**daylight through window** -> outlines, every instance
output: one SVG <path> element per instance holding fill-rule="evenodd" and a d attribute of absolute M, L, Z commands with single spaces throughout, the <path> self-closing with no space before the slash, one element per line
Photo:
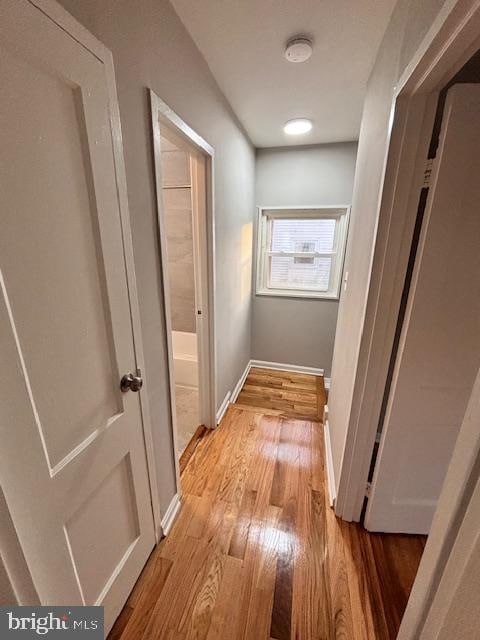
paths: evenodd
<path fill-rule="evenodd" d="M 334 298 L 338 297 L 346 238 L 348 207 L 326 208 L 315 209 L 264 209 L 260 211 L 259 228 L 259 245 L 257 271 L 257 294 Z"/>

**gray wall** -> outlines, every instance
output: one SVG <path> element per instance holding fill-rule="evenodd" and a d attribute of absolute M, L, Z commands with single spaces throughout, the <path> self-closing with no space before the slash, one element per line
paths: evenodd
<path fill-rule="evenodd" d="M 256 202 L 258 206 L 294 206 L 351 204 L 357 143 L 347 143 L 291 148 L 257 150 L 256 181 Z M 252 359 L 323 368 L 326 376 L 330 375 L 338 307 L 338 301 L 262 296 L 254 295 L 252 333 Z"/>
<path fill-rule="evenodd" d="M 219 403 L 238 380 L 250 357 L 251 317 L 251 246 L 250 242 L 254 208 L 254 150 L 218 87 L 206 63 L 169 3 L 164 0 L 61 0 L 62 4 L 113 52 L 123 134 L 129 203 L 145 353 L 150 406 L 159 474 L 160 508 L 163 514 L 175 493 L 175 483 L 171 436 L 169 429 L 167 362 L 162 301 L 149 109 L 147 88 L 151 88 L 193 128 L 215 148 L 216 266 L 217 297 L 216 303 L 217 355 L 217 390 Z"/>
<path fill-rule="evenodd" d="M 348 287 L 340 301 L 332 369 L 332 384 L 329 396 L 329 421 L 335 477 L 337 488 L 349 422 L 356 410 L 361 393 L 361 375 L 356 389 L 357 366 L 362 343 L 362 333 L 370 281 L 372 255 L 375 244 L 380 197 L 383 184 L 384 163 L 389 143 L 389 126 L 394 87 L 444 3 L 439 0 L 400 0 L 396 6 L 380 48 L 368 85 L 361 126 L 348 242 L 345 268 L 349 274 Z"/>

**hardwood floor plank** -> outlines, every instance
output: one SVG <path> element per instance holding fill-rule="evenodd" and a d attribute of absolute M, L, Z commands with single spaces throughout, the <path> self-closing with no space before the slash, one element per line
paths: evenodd
<path fill-rule="evenodd" d="M 226 556 L 223 574 L 218 596 L 212 613 L 211 620 L 207 636 L 207 640 L 224 640 L 225 636 L 225 629 L 229 629 L 228 636 L 231 638 L 237 638 L 239 629 L 240 601 L 239 597 L 232 597 L 232 594 L 237 594 L 242 583 L 244 570 L 241 560 L 230 556 Z"/>
<path fill-rule="evenodd" d="M 357 635 L 362 640 L 367 640 L 371 637 L 380 638 L 390 638 L 386 613 L 382 604 L 383 598 L 377 573 L 373 570 L 374 564 L 371 554 L 370 535 L 359 525 L 352 523 L 342 527 L 344 532 L 344 552 L 348 574 L 352 615 L 355 622 L 358 618 L 361 623 L 357 625 Z"/>
<path fill-rule="evenodd" d="M 237 399 L 237 403 L 241 404 L 278 410 L 283 417 L 291 417 L 299 419 L 321 420 L 323 415 L 323 407 L 325 403 L 325 389 L 323 381 L 323 377 L 297 373 L 278 371 L 256 368 L 252 368 Z"/>
<path fill-rule="evenodd" d="M 175 563 L 175 571 L 170 572 L 163 589 L 162 596 L 158 600 L 142 637 L 146 640 L 163 640 L 169 629 L 177 629 L 183 612 L 196 594 L 207 554 L 207 545 L 197 539 L 185 536 L 180 553 Z"/>
<path fill-rule="evenodd" d="M 257 492 L 252 490 L 246 490 L 244 494 L 230 544 L 229 548 L 228 555 L 242 560 L 244 559 L 246 546 L 250 527 L 257 497 Z"/>
<path fill-rule="evenodd" d="M 273 476 L 270 497 L 270 504 L 275 506 L 282 507 L 284 503 L 285 488 L 287 469 L 287 463 L 288 449 L 290 445 L 290 435 L 288 432 L 288 426 L 283 419 L 281 420 L 280 433 Z"/>
<path fill-rule="evenodd" d="M 238 640 L 258 640 L 268 638 L 271 620 L 278 551 L 282 542 L 281 531 L 279 524 L 281 513 L 279 508 L 266 504 L 265 499 L 261 502 L 257 502 L 252 524 L 249 533 L 244 563 L 244 578 L 242 586 L 241 598 L 240 621 L 238 633 Z"/>
<path fill-rule="evenodd" d="M 151 571 L 145 576 L 143 587 L 137 597 L 131 614 L 121 636 L 122 640 L 127 640 L 141 638 L 147 626 L 154 609 L 163 589 L 173 564 L 171 560 L 162 557 L 159 553 L 149 561 Z"/>
<path fill-rule="evenodd" d="M 237 401 L 233 406 L 238 409 L 245 411 L 249 411 L 254 413 L 258 415 L 266 415 L 279 416 L 283 413 L 279 410 L 275 410 L 267 407 L 261 407 L 243 404 Z"/>
<path fill-rule="evenodd" d="M 204 425 L 200 425 L 196 430 L 189 442 L 185 448 L 179 459 L 179 466 L 181 475 L 184 472 L 189 461 L 198 445 L 200 441 L 204 436 L 208 430 Z"/>
<path fill-rule="evenodd" d="M 295 534 L 297 510 L 297 503 L 295 497 L 290 497 L 282 509 L 282 515 L 280 521 L 281 540 L 278 546 L 276 573 L 270 631 L 270 637 L 276 640 L 290 640 L 291 634 L 293 599 L 293 583 L 294 561 L 297 552 L 296 547 L 297 543 Z"/>
<path fill-rule="evenodd" d="M 124 633 L 126 627 L 131 616 L 134 610 L 128 605 L 125 605 L 117 619 L 114 624 L 108 636 L 109 640 L 119 640 L 120 638 L 124 638 L 128 637 Z"/>
<path fill-rule="evenodd" d="M 266 399 L 280 399 L 296 401 L 297 400 L 308 402 L 316 402 L 318 392 L 316 388 L 314 389 L 303 390 L 293 389 L 282 385 L 282 387 L 268 388 L 263 389 L 262 397 Z M 258 391 L 258 386 L 251 383 L 247 380 L 241 391 L 250 394 L 256 394 Z"/>
<path fill-rule="evenodd" d="M 259 425 L 259 433 L 257 437 L 257 445 L 252 458 L 252 463 L 248 477 L 246 487 L 257 492 L 257 502 L 260 504 L 268 505 L 272 485 L 281 426 L 281 418 L 270 416 L 264 416 Z"/>
<path fill-rule="evenodd" d="M 329 505 L 326 488 L 323 428 L 319 420 L 325 398 L 323 378 L 300 374 L 252 369 L 238 403 L 230 406 L 219 428 L 206 432 L 193 449 L 181 477 L 183 506 L 168 536 L 156 547 L 110 634 L 109 640 L 326 640 L 394 640 L 424 547 L 424 536 L 371 535 L 359 525 L 338 520 Z"/>
<path fill-rule="evenodd" d="M 329 506 L 325 489 L 322 494 L 325 505 L 326 539 L 326 560 L 329 579 L 329 587 L 331 603 L 331 616 L 333 620 L 336 637 L 351 639 L 364 638 L 358 631 L 358 627 L 363 625 L 363 620 L 353 621 L 348 572 L 349 568 L 345 557 L 344 544 L 340 522 L 336 518 Z"/>
<path fill-rule="evenodd" d="M 230 458 L 226 464 L 221 486 L 219 492 L 219 497 L 223 500 L 233 502 L 239 506 L 242 499 L 248 470 L 255 445 L 256 435 L 258 428 L 258 421 L 256 417 L 249 413 L 246 414 L 241 412 L 241 423 L 239 423 L 237 438 L 234 448 L 232 450 Z"/>
<path fill-rule="evenodd" d="M 323 376 L 316 376 L 316 383 L 317 405 L 317 412 L 319 419 L 323 419 L 323 409 L 327 401 L 327 396 L 325 386 L 325 382 Z"/>
<path fill-rule="evenodd" d="M 187 639 L 205 640 L 209 629 L 214 608 L 219 594 L 220 586 L 222 582 L 225 559 L 226 557 L 218 547 L 212 554 L 209 564 L 205 572 L 202 584 L 194 603 L 193 610 L 190 612 L 185 611 L 184 619 L 181 629 L 185 628 L 185 634 Z"/>

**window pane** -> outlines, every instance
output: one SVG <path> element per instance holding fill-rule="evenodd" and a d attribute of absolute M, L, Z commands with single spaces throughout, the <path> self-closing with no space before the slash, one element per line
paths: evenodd
<path fill-rule="evenodd" d="M 271 251 L 306 252 L 327 252 L 333 250 L 336 219 L 323 219 L 274 219 L 272 223 L 271 246 Z"/>
<path fill-rule="evenodd" d="M 324 291 L 328 292 L 332 259 L 328 257 L 305 259 L 312 260 L 307 263 L 299 263 L 298 258 L 275 256 L 270 258 L 270 274 L 269 288 L 290 289 Z"/>

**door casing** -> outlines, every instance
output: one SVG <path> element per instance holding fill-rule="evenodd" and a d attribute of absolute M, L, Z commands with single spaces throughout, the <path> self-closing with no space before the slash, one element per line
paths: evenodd
<path fill-rule="evenodd" d="M 360 521 L 385 389 L 411 244 L 415 225 L 419 195 L 424 176 L 425 164 L 432 131 L 439 92 L 480 46 L 480 0 L 452 0 L 446 3 L 396 86 L 391 107 L 389 142 L 384 167 L 383 185 L 379 207 L 378 225 L 361 347 L 358 358 L 353 400 L 346 437 L 335 505 L 336 515 L 347 521 Z"/>
<path fill-rule="evenodd" d="M 475 205 L 480 196 L 479 184 L 470 178 L 480 166 L 476 143 L 480 143 L 480 84 L 459 83 L 449 88 L 444 105 L 438 144 L 428 185 L 428 197 L 421 193 L 425 207 L 420 208 L 418 242 L 413 243 L 411 275 L 406 285 L 405 308 L 399 319 L 398 347 L 392 354 L 391 384 L 382 422 L 382 432 L 363 525 L 370 531 L 428 534 L 439 495 L 480 361 L 475 345 L 480 324 L 480 300 L 477 295 L 480 273 L 480 263 L 477 248 L 480 237 L 480 224 Z M 443 268 L 446 255 L 450 261 L 448 270 Z"/>
<path fill-rule="evenodd" d="M 177 483 L 177 493 L 181 494 L 179 462 L 177 439 L 177 429 L 170 301 L 170 289 L 167 275 L 168 270 L 166 238 L 162 192 L 161 153 L 161 136 L 163 127 L 185 142 L 204 160 L 204 171 L 198 165 L 198 160 L 191 161 L 193 192 L 205 192 L 204 203 L 197 203 L 199 214 L 206 222 L 202 229 L 198 219 L 194 219 L 194 242 L 196 309 L 201 311 L 201 321 L 197 323 L 199 350 L 199 377 L 204 383 L 199 385 L 200 397 L 200 421 L 208 428 L 216 428 L 216 356 L 215 333 L 215 236 L 213 187 L 214 167 L 214 149 L 150 89 L 151 121 L 153 140 L 159 243 L 160 247 L 165 327 L 169 374 L 169 388 L 171 423 Z"/>

